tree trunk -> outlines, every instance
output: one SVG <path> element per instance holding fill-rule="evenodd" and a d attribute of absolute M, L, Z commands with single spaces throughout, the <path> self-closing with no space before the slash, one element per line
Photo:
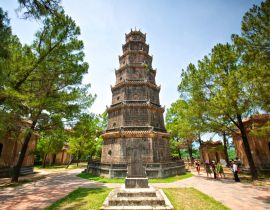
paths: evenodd
<path fill-rule="evenodd" d="M 198 135 L 198 139 L 199 145 L 201 148 L 202 143 L 201 136 L 199 132 Z"/>
<path fill-rule="evenodd" d="M 204 161 L 205 163 L 204 156 L 202 154 L 202 149 L 201 151 L 202 145 L 202 141 L 200 133 L 198 133 L 198 138 L 199 146 L 200 160 L 202 160 L 204 164 Z"/>
<path fill-rule="evenodd" d="M 70 160 L 71 161 L 67 164 L 66 168 L 68 168 L 72 162 L 74 158 L 72 156 Z"/>
<path fill-rule="evenodd" d="M 227 164 L 228 168 L 230 164 L 229 163 L 228 148 L 228 141 L 227 140 L 225 131 L 223 131 L 223 140 L 224 148 L 225 160 Z"/>
<path fill-rule="evenodd" d="M 251 173 L 253 181 L 255 178 L 256 180 L 258 176 L 256 167 L 255 166 L 251 152 L 250 146 L 249 144 L 247 135 L 246 130 L 242 121 L 241 115 L 237 115 L 237 119 L 239 126 L 239 130 L 240 128 L 241 135 L 243 142 L 245 153 L 247 157 L 250 168 Z"/>
<path fill-rule="evenodd" d="M 182 159 L 181 155 L 181 151 L 182 150 L 178 149 L 178 154 L 180 159 Z"/>
<path fill-rule="evenodd" d="M 78 152 L 77 167 L 79 166 L 79 162 L 81 158 L 81 152 Z"/>
<path fill-rule="evenodd" d="M 42 169 L 43 168 L 45 168 L 46 164 L 47 153 L 45 153 L 43 159 Z"/>
<path fill-rule="evenodd" d="M 18 182 L 18 177 L 19 179 L 20 172 L 25 155 L 32 135 L 32 133 L 35 127 L 36 123 L 36 121 L 33 121 L 33 122 L 23 142 L 23 143 L 17 164 L 14 166 L 13 171 L 11 182 Z"/>
<path fill-rule="evenodd" d="M 192 144 L 189 144 L 188 147 L 188 151 L 191 162 L 193 165 L 193 161 L 192 150 Z"/>

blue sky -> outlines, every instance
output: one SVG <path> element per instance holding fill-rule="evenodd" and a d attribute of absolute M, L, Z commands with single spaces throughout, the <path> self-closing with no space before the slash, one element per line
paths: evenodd
<path fill-rule="evenodd" d="M 156 80 L 158 85 L 161 84 L 160 100 L 162 105 L 165 105 L 167 109 L 178 97 L 177 87 L 180 82 L 181 69 L 185 68 L 190 62 L 195 63 L 205 55 L 209 54 L 211 49 L 215 44 L 229 42 L 231 33 L 240 33 L 241 21 L 244 14 L 254 4 L 260 4 L 259 0 L 184 0 L 102 0 L 62 0 L 62 4 L 67 14 L 71 16 L 81 28 L 81 39 L 84 41 L 86 58 L 84 59 L 90 64 L 89 73 L 85 76 L 84 81 L 92 84 L 91 92 L 97 94 L 97 98 L 94 104 L 90 109 L 92 112 L 101 113 L 105 110 L 106 106 L 111 104 L 111 95 L 110 86 L 115 83 L 114 69 L 118 69 L 118 55 L 121 55 L 121 47 L 124 42 L 124 34 L 129 32 L 131 28 L 137 28 L 147 34 L 147 43 L 150 44 L 150 54 L 153 55 L 153 67 L 157 69 L 157 75 Z M 0 0 L 0 5 L 3 9 L 8 11 L 13 31 L 20 39 L 22 43 L 31 43 L 35 32 L 42 26 L 33 20 L 32 21 L 19 19 L 16 15 L 15 10 L 18 6 L 17 0 Z"/>

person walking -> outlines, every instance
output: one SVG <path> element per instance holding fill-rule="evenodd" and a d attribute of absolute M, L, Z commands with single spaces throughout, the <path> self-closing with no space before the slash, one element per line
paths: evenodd
<path fill-rule="evenodd" d="M 235 182 L 240 182 L 240 180 L 238 176 L 238 166 L 237 162 L 233 161 L 232 162 L 232 171 L 234 175 L 234 178 Z"/>
<path fill-rule="evenodd" d="M 195 163 L 196 170 L 198 174 L 199 176 L 200 174 L 200 164 L 199 160 L 196 160 Z"/>
<path fill-rule="evenodd" d="M 215 161 L 212 161 L 211 163 L 211 167 L 214 175 L 214 179 L 217 179 L 216 166 Z"/>
<path fill-rule="evenodd" d="M 211 177 L 211 173 L 212 173 L 209 162 L 207 159 L 205 162 L 205 168 L 207 175 L 208 178 L 210 174 L 210 178 Z"/>
<path fill-rule="evenodd" d="M 225 175 L 223 167 L 221 163 L 219 162 L 218 162 L 216 167 L 217 171 L 217 175 L 220 176 L 221 179 L 223 174 L 223 178 L 225 178 Z"/>

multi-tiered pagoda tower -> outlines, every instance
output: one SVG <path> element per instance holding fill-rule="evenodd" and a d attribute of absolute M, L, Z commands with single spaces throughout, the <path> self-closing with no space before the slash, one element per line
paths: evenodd
<path fill-rule="evenodd" d="M 157 86 L 155 80 L 156 70 L 152 68 L 152 56 L 149 55 L 149 46 L 146 42 L 146 35 L 139 31 L 131 31 L 131 32 L 125 35 L 126 42 L 122 47 L 123 51 L 123 55 L 119 56 L 120 68 L 115 71 L 116 79 L 116 84 L 111 87 L 112 95 L 112 105 L 107 109 L 108 115 L 108 127 L 103 136 L 104 141 L 102 151 L 101 163 L 91 164 L 89 170 L 94 173 L 109 177 L 126 177 L 126 172 L 127 164 L 132 150 L 139 150 L 141 159 L 146 167 L 146 172 L 149 177 L 164 177 L 179 174 L 184 172 L 184 166 L 182 161 L 172 161 L 170 156 L 169 141 L 169 135 L 166 131 L 163 117 L 164 109 L 160 104 L 159 98 L 160 86 Z"/>

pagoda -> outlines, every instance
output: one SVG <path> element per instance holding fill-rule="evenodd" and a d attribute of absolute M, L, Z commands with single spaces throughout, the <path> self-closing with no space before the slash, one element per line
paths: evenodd
<path fill-rule="evenodd" d="M 165 128 L 163 115 L 165 107 L 161 107 L 159 98 L 160 86 L 156 85 L 155 79 L 156 75 L 156 70 L 152 68 L 152 56 L 149 55 L 149 46 L 146 42 L 146 34 L 136 30 L 131 30 L 131 32 L 125 35 L 125 43 L 122 47 L 123 53 L 119 58 L 120 68 L 115 70 L 116 80 L 116 84 L 111 87 L 112 95 L 112 102 L 111 106 L 107 108 L 108 116 L 108 125 L 107 129 L 103 135 L 103 140 L 101 162 L 92 162 L 89 164 L 88 171 L 93 174 L 108 177 L 126 177 L 128 161 L 133 150 L 139 150 L 140 155 L 139 159 L 143 162 L 148 177 L 165 177 L 184 173 L 185 171 L 183 162 L 179 160 L 177 161 L 171 159 L 169 144 L 169 135 Z"/>

